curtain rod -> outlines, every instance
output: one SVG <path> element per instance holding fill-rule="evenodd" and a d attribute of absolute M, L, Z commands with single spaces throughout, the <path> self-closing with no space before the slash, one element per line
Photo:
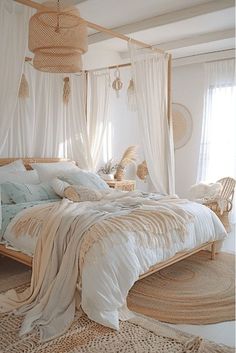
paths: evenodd
<path fill-rule="evenodd" d="M 108 69 L 111 70 L 109 69 L 114 69 L 118 68 L 127 67 L 131 66 L 131 63 L 127 63 L 125 64 L 121 64 L 115 65 L 99 68 L 97 68 L 89 70 L 83 70 L 80 72 L 84 71 L 83 72 L 87 73 L 91 71 L 100 71 Z M 32 61 L 32 58 L 26 56 L 25 58 L 25 62 L 30 64 L 33 68 L 32 62 L 31 64 Z M 82 75 L 78 73 L 77 74 L 75 73 L 71 73 L 77 75 Z"/>
<path fill-rule="evenodd" d="M 112 30 L 106 28 L 82 18 L 80 20 L 86 23 L 88 27 L 107 34 L 111 36 L 112 37 L 118 38 L 125 41 L 135 44 L 144 48 L 148 48 L 151 50 L 161 53 L 165 53 L 165 51 L 161 49 L 155 48 L 154 48 L 150 45 L 141 41 L 136 40 L 129 37 L 125 35 Z M 49 9 L 45 6 L 35 2 L 36 1 L 28 0 L 14 0 L 14 1 L 19 3 L 33 8 L 37 10 L 41 10 L 44 11 Z M 67 11 L 70 9 L 68 8 L 64 10 L 62 11 Z"/>

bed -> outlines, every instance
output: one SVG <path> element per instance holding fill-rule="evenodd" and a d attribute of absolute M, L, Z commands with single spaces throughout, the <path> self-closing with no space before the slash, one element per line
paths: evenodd
<path fill-rule="evenodd" d="M 119 319 L 127 319 L 130 315 L 125 302 L 128 291 L 136 280 L 143 278 L 161 269 L 179 261 L 201 250 L 206 249 L 211 251 L 211 258 L 215 259 L 216 244 L 224 239 L 226 235 L 225 229 L 215 214 L 208 208 L 199 204 L 177 200 L 168 200 L 163 202 L 179 203 L 178 207 L 181 217 L 185 214 L 193 214 L 195 218 L 187 226 L 188 236 L 180 241 L 176 230 L 167 240 L 163 236 L 161 241 L 169 241 L 168 249 L 163 246 L 149 247 L 139 242 L 133 231 L 128 233 L 121 239 L 116 231 L 116 242 L 111 246 L 111 237 L 107 237 L 101 242 L 94 242 L 87 250 L 81 275 L 83 285 L 82 286 L 81 304 L 83 309 L 91 319 L 107 326 L 117 329 L 119 325 Z M 7 256 L 15 260 L 31 266 L 34 259 L 33 250 L 21 251 L 14 251 L 9 245 L 20 248 L 6 239 L 8 246 L 0 244 L 0 254 Z M 44 205 L 43 208 L 49 207 L 50 211 L 53 207 L 68 207 L 74 207 L 74 204 L 63 201 L 53 201 L 51 205 Z M 30 169 L 29 164 L 33 162 L 49 163 L 59 161 L 59 159 L 34 159 L 24 159 L 25 166 Z M 92 229 L 94 238 L 100 230 L 98 222 L 92 222 L 88 228 L 86 236 Z M 132 193 L 116 196 L 120 200 L 128 200 L 129 207 L 133 207 Z M 157 200 L 147 197 L 143 205 L 150 211 Z M 86 212 L 96 210 L 96 203 L 87 205 L 82 201 L 78 207 L 82 208 L 86 205 Z M 22 213 L 18 213 L 13 219 L 13 223 L 28 213 L 29 209 L 26 206 Z M 14 159 L 0 159 L 0 166 L 10 163 Z M 109 201 L 109 194 L 104 202 L 103 207 L 116 200 Z M 123 207 L 122 212 L 127 216 L 127 207 Z M 46 339 L 52 338 L 53 334 L 45 335 Z M 140 208 L 132 212 L 132 214 L 140 212 Z M 165 211 L 166 203 L 160 205 Z M 11 222 L 7 229 L 11 231 Z M 30 324 L 23 333 L 30 329 Z M 36 247 L 37 239 L 32 248 Z M 159 239 L 157 244 L 161 244 Z M 41 205 L 36 206 L 40 209 Z"/>

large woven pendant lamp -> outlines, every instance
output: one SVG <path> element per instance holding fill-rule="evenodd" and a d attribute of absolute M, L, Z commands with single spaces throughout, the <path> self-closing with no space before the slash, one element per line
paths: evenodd
<path fill-rule="evenodd" d="M 60 0 L 56 0 L 43 3 L 48 9 L 44 10 L 38 10 L 36 14 L 31 17 L 29 23 L 29 48 L 35 55 L 33 61 L 33 66 L 37 69 L 41 71 L 57 73 L 71 73 L 81 71 L 82 65 L 81 54 L 84 54 L 88 50 L 87 37 L 88 39 L 86 22 L 81 20 L 79 10 L 74 7 L 64 12 L 60 7 Z"/>

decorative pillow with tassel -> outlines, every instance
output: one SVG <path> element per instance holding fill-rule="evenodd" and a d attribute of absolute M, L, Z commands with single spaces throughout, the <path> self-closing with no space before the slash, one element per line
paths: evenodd
<path fill-rule="evenodd" d="M 64 197 L 65 197 L 74 202 L 93 201 L 97 201 L 101 200 L 103 196 L 102 192 L 97 191 L 99 190 L 90 189 L 85 187 L 81 187 L 77 185 L 73 185 L 66 187 L 66 189 L 64 191 Z"/>

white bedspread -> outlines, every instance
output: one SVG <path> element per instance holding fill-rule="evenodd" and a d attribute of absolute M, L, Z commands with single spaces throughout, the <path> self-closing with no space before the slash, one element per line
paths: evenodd
<path fill-rule="evenodd" d="M 195 216 L 193 221 L 187 225 L 188 234 L 183 242 L 176 242 L 177 236 L 173 232 L 172 243 L 168 250 L 164 247 L 159 247 L 153 248 L 140 246 L 140 243 L 134 233 L 127 232 L 125 236 L 119 237 L 119 234 L 112 234 L 111 237 L 106 237 L 101 241 L 95 243 L 90 249 L 86 256 L 82 273 L 82 301 L 81 306 L 89 318 L 106 326 L 118 329 L 119 325 L 119 319 L 125 319 L 129 318 L 131 314 L 126 307 L 126 298 L 129 290 L 141 274 L 148 270 L 149 267 L 172 256 L 179 251 L 193 248 L 205 242 L 213 240 L 221 240 L 227 235 L 222 224 L 215 214 L 209 209 L 199 204 L 191 202 L 187 202 L 178 205 L 183 209 L 191 213 Z M 10 242 L 12 246 L 22 249 L 22 245 L 14 243 L 11 234 L 11 229 L 12 223 L 10 223 L 7 229 L 5 236 Z M 31 241 L 31 249 L 26 250 L 27 253 L 33 252 L 37 238 L 34 244 Z M 112 236 L 117 238 L 116 245 L 111 239 Z M 24 242 L 28 236 L 25 236 Z M 19 237 L 17 242 L 21 241 Z"/>

